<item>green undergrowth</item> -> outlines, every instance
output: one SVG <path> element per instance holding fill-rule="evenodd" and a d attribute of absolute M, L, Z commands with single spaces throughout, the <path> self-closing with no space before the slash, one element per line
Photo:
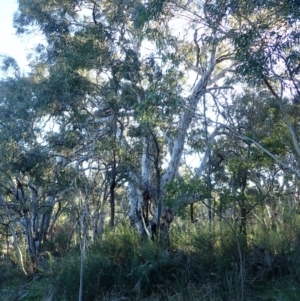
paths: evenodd
<path fill-rule="evenodd" d="M 223 222 L 211 226 L 199 224 L 173 223 L 170 233 L 170 245 L 162 247 L 155 241 L 139 238 L 135 230 L 125 224 L 121 224 L 113 230 L 107 230 L 100 239 L 91 243 L 85 259 L 83 301 L 116 300 L 167 300 L 180 301 L 205 300 L 209 301 L 224 300 L 275 300 L 300 300 L 300 222 L 295 218 L 286 223 L 280 224 L 272 228 L 257 225 L 247 229 L 247 236 L 239 234 L 239 227 L 233 223 Z M 51 300 L 46 297 L 51 294 L 53 300 L 78 300 L 80 265 L 80 254 L 78 246 L 74 246 L 65 256 L 56 257 L 49 254 L 44 260 L 42 278 L 36 280 L 32 289 L 28 288 L 28 280 L 21 286 L 20 292 L 14 294 L 12 299 L 7 298 L 2 300 L 13 300 L 23 292 L 25 287 L 29 293 L 24 300 Z M 17 268 L 11 270 L 9 266 L 15 263 L 0 264 L 0 280 L 6 285 L 1 285 L 2 293 L 9 295 L 9 287 L 15 287 L 24 281 Z"/>
<path fill-rule="evenodd" d="M 202 300 L 286 300 L 281 295 L 290 296 L 291 300 L 295 296 L 299 296 L 300 270 L 300 224 L 295 220 L 272 229 L 256 226 L 250 229 L 247 237 L 239 234 L 238 228 L 233 224 L 221 222 L 214 226 L 210 226 L 198 224 L 174 224 L 170 233 L 170 245 L 166 248 L 160 248 L 156 241 L 140 240 L 132 228 L 123 225 L 118 227 L 113 231 L 107 231 L 102 238 L 92 244 L 85 261 L 84 285 L 84 300 L 199 300 L 199 293 Z M 66 256 L 56 283 L 56 294 L 66 300 L 74 300 L 78 297 L 79 277 L 79 254 L 74 253 Z"/>

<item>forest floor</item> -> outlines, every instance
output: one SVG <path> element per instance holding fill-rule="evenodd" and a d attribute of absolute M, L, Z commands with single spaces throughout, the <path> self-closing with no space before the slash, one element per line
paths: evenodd
<path fill-rule="evenodd" d="M 226 301 L 300 301 L 300 220 L 299 223 L 289 224 L 275 230 L 265 229 L 255 229 L 245 243 L 245 237 L 238 236 L 229 229 L 223 227 L 212 231 L 206 227 L 174 228 L 171 233 L 171 239 L 169 249 L 163 248 L 158 242 L 140 240 L 132 229 L 121 226 L 118 231 L 108 232 L 100 239 L 91 244 L 85 260 L 83 301 Z M 63 254 L 55 255 L 46 252 L 40 260 L 40 273 L 25 276 L 20 268 L 15 254 L 0 258 L 0 301 L 69 301 L 78 300 L 80 265 L 80 248 L 75 245 Z M 30 272 L 30 265 L 25 257 L 26 270 Z"/>
<path fill-rule="evenodd" d="M 197 281 L 189 283 L 185 290 L 179 287 L 177 283 L 169 284 L 169 287 L 162 287 L 158 290 L 156 289 L 151 293 L 144 296 L 137 294 L 132 294 L 132 289 L 128 286 L 128 293 L 124 289 L 120 291 L 116 290 L 108 291 L 102 295 L 100 299 L 82 299 L 88 301 L 163 301 L 196 301 L 200 300 L 209 301 L 219 301 L 228 300 L 236 301 L 240 300 L 267 301 L 296 301 L 300 300 L 300 285 L 298 285 L 288 276 L 272 279 L 266 279 L 265 283 L 258 281 L 258 285 L 246 290 L 243 297 L 240 296 L 240 287 L 235 286 L 230 278 L 226 279 L 227 286 L 220 295 L 220 286 L 222 286 L 220 279 L 218 279 L 214 282 L 211 280 L 204 284 L 197 283 Z M 22 274 L 18 266 L 13 263 L 2 263 L 0 269 L 2 281 L 6 275 L 6 279 L 0 283 L 0 301 L 57 301 L 78 300 L 58 296 L 55 292 L 55 286 L 58 278 L 54 274 L 40 273 L 34 276 L 26 276 Z M 78 287 L 74 286 L 74 290 L 78 292 Z M 179 283 L 181 279 L 176 279 Z M 184 283 L 186 279 L 181 280 Z"/>

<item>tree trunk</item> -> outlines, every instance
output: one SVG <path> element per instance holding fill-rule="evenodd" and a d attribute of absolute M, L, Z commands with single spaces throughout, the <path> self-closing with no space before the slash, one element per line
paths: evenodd
<path fill-rule="evenodd" d="M 143 222 L 142 211 L 143 199 L 141 191 L 139 190 L 133 182 L 129 182 L 128 185 L 128 192 L 130 205 L 130 209 L 129 218 L 131 222 L 131 225 L 135 227 L 138 231 L 139 235 L 142 236 L 147 230 Z"/>
<path fill-rule="evenodd" d="M 132 224 L 138 229 L 140 233 L 146 232 L 148 234 L 147 228 L 143 219 L 143 199 L 141 191 L 146 191 L 146 188 L 150 189 L 152 197 L 153 186 L 150 179 L 156 178 L 157 184 L 154 190 L 156 191 L 155 202 L 156 200 L 153 221 L 157 227 L 157 231 L 161 230 L 163 233 L 162 238 L 167 240 L 170 225 L 174 218 L 174 210 L 162 203 L 161 198 L 164 193 L 163 186 L 173 180 L 177 173 L 180 165 L 183 151 L 188 130 L 193 119 L 198 106 L 199 101 L 206 92 L 206 88 L 215 67 L 216 61 L 215 57 L 217 47 L 216 43 L 210 43 L 210 56 L 206 67 L 203 71 L 200 79 L 196 84 L 191 95 L 186 104 L 187 108 L 180 119 L 176 128 L 177 134 L 171 151 L 169 163 L 163 175 L 160 175 L 159 166 L 162 159 L 157 141 L 154 133 L 146 131 L 143 142 L 142 169 L 142 185 L 136 180 L 138 176 L 133 176 L 128 186 L 130 208 L 130 219 Z M 155 174 L 151 173 L 151 166 L 154 162 Z M 140 184 L 135 186 L 138 182 Z"/>
<path fill-rule="evenodd" d="M 23 257 L 22 253 L 20 249 L 17 241 L 17 237 L 15 232 L 12 226 L 10 225 L 12 224 L 9 224 L 9 228 L 12 234 L 13 238 L 13 242 L 15 249 L 17 253 L 18 258 L 20 266 L 24 274 L 27 275 L 27 273 L 24 266 Z"/>
<path fill-rule="evenodd" d="M 115 151 L 114 153 L 113 163 L 112 168 L 112 177 L 110 187 L 110 207 L 111 211 L 110 218 L 110 224 L 111 228 L 114 228 L 115 224 L 115 196 L 116 178 L 116 162 Z"/>
<path fill-rule="evenodd" d="M 39 255 L 39 251 L 40 239 L 36 221 L 35 222 L 36 216 L 33 217 L 28 214 L 28 215 L 23 218 L 23 220 L 22 225 L 23 223 L 24 230 L 26 237 L 28 250 L 28 254 L 31 260 L 32 268 L 32 270 L 34 274 L 38 272 L 39 270 L 38 261 Z"/>
<path fill-rule="evenodd" d="M 79 291 L 79 295 L 78 300 L 81 301 L 83 300 L 83 287 L 84 277 L 83 279 L 84 273 L 84 267 L 86 252 L 87 245 L 88 229 L 88 223 L 89 215 L 88 200 L 87 196 L 85 196 L 83 205 L 82 203 L 81 205 L 82 209 L 82 213 L 80 219 L 80 273 L 79 277 L 80 277 Z"/>
<path fill-rule="evenodd" d="M 51 230 L 53 226 L 53 223 L 51 223 L 52 216 L 53 212 L 53 208 L 55 203 L 55 196 L 53 195 L 48 195 L 47 199 L 46 204 L 47 207 L 40 220 L 40 225 L 41 239 L 41 243 L 49 238 L 49 233 L 51 236 Z"/>

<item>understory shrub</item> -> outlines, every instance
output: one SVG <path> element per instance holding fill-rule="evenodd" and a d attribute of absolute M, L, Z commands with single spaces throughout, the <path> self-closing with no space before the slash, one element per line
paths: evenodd
<path fill-rule="evenodd" d="M 274 284 L 286 280 L 294 289 L 299 285 L 300 273 L 300 226 L 296 220 L 292 226 L 283 224 L 274 229 L 270 229 L 257 225 L 245 236 L 234 229 L 240 229 L 233 223 L 220 222 L 214 226 L 190 224 L 176 225 L 170 230 L 170 244 L 168 248 L 161 248 L 157 241 L 141 240 L 130 226 L 122 225 L 113 230 L 106 231 L 100 239 L 91 244 L 85 260 L 83 300 L 113 300 L 115 296 L 127 298 L 127 300 L 179 300 L 197 300 L 196 294 L 201 292 L 203 299 L 208 301 L 223 300 L 260 300 L 260 296 L 264 295 L 267 289 L 272 297 L 276 293 L 270 291 Z M 80 257 L 77 247 L 77 252 L 70 253 L 64 260 L 57 281 L 56 290 L 57 298 L 64 300 L 74 300 L 78 297 Z"/>
<path fill-rule="evenodd" d="M 85 261 L 84 276 L 84 300 L 99 300 L 108 294 L 111 294 L 116 291 L 121 292 L 125 295 L 134 298 L 150 295 L 159 291 L 174 291 L 174 284 L 176 283 L 176 290 L 179 286 L 183 289 L 191 280 L 191 274 L 192 266 L 188 256 L 183 252 L 174 252 L 160 248 L 156 242 L 147 240 L 141 242 L 135 232 L 131 229 L 127 227 L 121 226 L 114 232 L 106 232 L 101 239 L 93 243 L 90 248 Z M 58 276 L 56 292 L 57 296 L 64 296 L 65 300 L 74 300 L 78 294 L 80 265 L 79 254 L 69 256 L 64 262 L 59 276 Z M 196 270 L 195 265 L 192 269 Z"/>

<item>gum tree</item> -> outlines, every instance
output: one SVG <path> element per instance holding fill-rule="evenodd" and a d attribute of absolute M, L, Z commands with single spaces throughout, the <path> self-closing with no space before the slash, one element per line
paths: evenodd
<path fill-rule="evenodd" d="M 180 3 L 153 1 L 146 4 L 127 1 L 121 1 L 117 3 L 88 1 L 50 2 L 45 3 L 26 1 L 20 1 L 19 10 L 15 18 L 15 24 L 20 33 L 32 29 L 31 24 L 41 30 L 47 41 L 47 45 L 38 47 L 37 54 L 45 70 L 40 79 L 38 98 L 50 109 L 49 114 L 56 117 L 63 127 L 57 137 L 61 136 L 63 131 L 84 141 L 83 151 L 75 150 L 77 154 L 82 154 L 75 161 L 86 162 L 96 159 L 94 150 L 98 147 L 104 151 L 98 158 L 107 168 L 110 183 L 111 225 L 114 225 L 114 189 L 118 181 L 126 179 L 130 206 L 129 216 L 132 223 L 138 228 L 140 233 L 146 233 L 150 236 L 150 229 L 163 229 L 166 234 L 174 216 L 174 210 L 163 203 L 164 187 L 177 176 L 186 149 L 186 142 L 192 126 L 200 122 L 196 115 L 206 94 L 228 89 L 226 85 L 217 86 L 217 83 L 230 71 L 233 64 L 231 53 L 226 43 L 226 35 L 220 31 L 223 15 L 215 19 L 213 28 L 208 21 L 208 10 L 205 4 L 191 3 L 185 6 Z M 206 131 L 207 142 L 211 143 L 219 132 L 219 127 L 214 131 Z M 201 164 L 197 176 L 201 175 L 207 164 L 208 150 Z M 185 73 L 191 71 L 195 80 L 193 85 L 186 81 Z M 185 25 L 184 29 L 177 32 L 173 22 L 181 22 Z M 110 145 L 110 155 L 106 157 L 105 145 Z M 181 39 L 181 35 L 189 36 L 187 40 Z M 152 49 L 146 51 L 147 44 Z M 38 70 L 38 63 L 33 69 Z M 119 165 L 123 159 L 124 165 Z"/>

